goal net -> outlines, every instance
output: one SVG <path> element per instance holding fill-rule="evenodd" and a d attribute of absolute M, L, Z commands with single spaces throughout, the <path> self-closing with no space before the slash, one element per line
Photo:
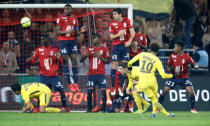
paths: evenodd
<path fill-rule="evenodd" d="M 26 62 L 26 59 L 30 57 L 32 53 L 36 48 L 41 46 L 41 39 L 42 35 L 49 35 L 51 44 L 59 48 L 58 38 L 56 34 L 56 19 L 63 13 L 63 9 L 65 4 L 2 4 L 0 7 L 0 14 L 1 12 L 0 21 L 0 48 L 2 52 L 3 42 L 9 41 L 10 50 L 15 53 L 17 64 L 17 66 L 14 72 L 10 73 L 3 71 L 3 67 L 7 67 L 6 65 L 0 68 L 0 110 L 20 110 L 23 102 L 19 96 L 15 96 L 11 91 L 10 87 L 12 84 L 17 82 L 22 84 L 29 82 L 39 82 L 39 64 L 31 65 Z M 68 85 L 65 78 L 63 76 L 63 72 L 60 68 L 59 74 L 62 79 L 64 84 L 68 107 L 72 110 L 78 111 L 82 111 L 86 110 L 87 104 L 86 83 L 87 79 L 88 65 L 88 61 L 85 63 L 79 63 L 79 55 L 84 52 L 84 50 L 90 46 L 91 42 L 91 36 L 93 33 L 97 33 L 101 35 L 102 39 L 101 44 L 111 49 L 111 42 L 109 38 L 109 24 L 112 18 L 112 14 L 113 8 L 122 8 L 124 15 L 129 17 L 132 22 L 133 14 L 133 9 L 132 5 L 128 4 L 72 4 L 73 10 L 73 15 L 77 17 L 79 22 L 79 28 L 84 25 L 88 26 L 87 31 L 83 34 L 79 35 L 76 39 L 77 45 L 79 52 L 78 57 L 79 81 L 79 85 L 81 92 L 79 93 L 72 92 L 68 89 Z M 49 106 L 57 107 L 61 107 L 61 103 L 60 96 L 58 92 L 53 92 Z M 32 22 L 31 26 L 27 28 L 23 28 L 20 24 L 21 17 L 27 17 L 31 18 Z M 106 65 L 107 79 L 110 88 L 110 76 L 109 70 L 111 69 L 110 65 Z M 100 104 L 100 91 L 96 90 L 97 94 L 95 98 L 94 104 Z M 107 104 L 111 103 L 109 96 L 109 87 L 107 90 Z M 0 59 L 1 65 L 5 60 Z M 11 61 L 5 61 L 9 63 Z"/>

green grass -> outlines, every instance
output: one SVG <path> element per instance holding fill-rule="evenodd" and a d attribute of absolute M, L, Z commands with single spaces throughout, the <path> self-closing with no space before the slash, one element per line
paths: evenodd
<path fill-rule="evenodd" d="M 159 112 L 156 118 L 152 118 L 151 116 L 151 112 L 148 112 L 144 114 L 119 113 L 47 113 L 43 114 L 39 113 L 27 113 L 23 114 L 15 112 L 0 112 L 0 126 L 72 126 L 126 126 L 179 126 L 210 126 L 210 112 L 201 112 L 197 114 L 193 114 L 189 112 L 174 112 L 175 116 L 174 118 L 170 118 L 166 117 L 160 113 Z"/>

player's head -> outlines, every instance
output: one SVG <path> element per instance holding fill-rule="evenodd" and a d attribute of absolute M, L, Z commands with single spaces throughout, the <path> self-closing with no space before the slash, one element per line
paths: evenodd
<path fill-rule="evenodd" d="M 122 74 L 125 74 L 129 73 L 128 66 L 128 62 L 126 61 L 122 61 L 119 65 L 120 69 Z"/>
<path fill-rule="evenodd" d="M 176 41 L 174 47 L 174 52 L 177 53 L 183 50 L 184 46 L 184 42 L 180 41 Z"/>
<path fill-rule="evenodd" d="M 72 12 L 72 6 L 70 4 L 66 4 L 64 7 L 64 13 L 66 16 L 70 16 Z"/>
<path fill-rule="evenodd" d="M 46 35 L 42 35 L 41 38 L 41 42 L 42 46 L 48 47 L 50 45 L 50 41 L 48 36 Z"/>
<path fill-rule="evenodd" d="M 92 40 L 93 46 L 99 46 L 100 44 L 101 36 L 98 34 L 93 34 L 92 36 Z"/>
<path fill-rule="evenodd" d="M 122 15 L 122 10 L 119 8 L 115 8 L 113 11 L 113 16 L 114 20 L 118 21 L 119 20 L 121 19 L 123 14 Z"/>
<path fill-rule="evenodd" d="M 16 94 L 17 94 L 17 95 L 21 93 L 21 85 L 17 83 L 14 83 L 11 87 L 12 91 Z"/>
<path fill-rule="evenodd" d="M 157 54 L 159 50 L 160 47 L 158 43 L 151 43 L 150 48 L 152 53 L 153 52 Z"/>

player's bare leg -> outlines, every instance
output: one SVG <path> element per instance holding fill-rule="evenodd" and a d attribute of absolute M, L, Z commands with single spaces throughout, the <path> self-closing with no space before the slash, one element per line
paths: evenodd
<path fill-rule="evenodd" d="M 194 113 L 198 113 L 195 109 L 195 97 L 194 90 L 192 86 L 186 86 L 185 88 L 188 93 L 189 93 L 191 105 L 191 112 Z"/>
<path fill-rule="evenodd" d="M 102 100 L 102 112 L 105 112 L 106 110 L 106 103 L 107 99 L 106 92 L 106 88 L 101 88 L 101 92 Z"/>
<path fill-rule="evenodd" d="M 45 105 L 41 105 L 40 108 L 40 113 L 46 113 L 46 106 Z"/>
<path fill-rule="evenodd" d="M 66 103 L 66 98 L 65 94 L 64 89 L 60 91 L 59 90 L 60 95 L 63 108 L 61 109 L 65 109 L 63 110 L 67 112 L 67 113 L 71 111 L 67 108 Z"/>
<path fill-rule="evenodd" d="M 81 92 L 80 91 L 78 83 L 78 72 L 77 59 L 77 54 L 71 54 L 73 55 L 69 55 L 72 65 L 73 79 L 74 81 L 73 85 L 77 92 Z"/>

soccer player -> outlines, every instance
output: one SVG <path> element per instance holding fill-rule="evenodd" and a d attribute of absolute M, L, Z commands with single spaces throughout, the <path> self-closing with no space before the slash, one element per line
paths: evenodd
<path fill-rule="evenodd" d="M 72 7 L 70 4 L 66 4 L 64 7 L 64 15 L 60 16 L 57 20 L 57 33 L 59 36 L 58 40 L 60 41 L 60 51 L 62 55 L 63 59 L 63 68 L 67 81 L 70 85 L 69 84 L 69 89 L 73 92 L 80 92 L 78 84 L 78 76 L 77 59 L 77 53 L 78 53 L 75 39 L 75 35 L 78 35 L 84 32 L 85 32 L 85 27 L 82 27 L 80 32 L 78 26 L 78 21 L 76 17 L 72 16 Z M 72 63 L 73 81 L 70 77 L 70 74 L 68 64 L 68 58 L 70 57 Z"/>
<path fill-rule="evenodd" d="M 62 82 L 58 76 L 59 64 L 60 63 L 62 64 L 63 61 L 58 49 L 53 46 L 50 46 L 50 42 L 48 36 L 42 36 L 41 38 L 41 42 L 43 46 L 37 48 L 32 58 L 27 59 L 27 61 L 33 64 L 36 63 L 37 60 L 39 60 L 40 66 L 40 82 L 47 85 L 50 89 L 53 88 L 54 90 L 59 92 L 60 94 L 63 108 L 68 112 L 69 112 L 68 108 L 66 106 L 66 98 Z"/>
<path fill-rule="evenodd" d="M 130 59 L 131 59 L 143 51 L 145 51 L 146 53 L 147 49 L 147 42 L 146 35 L 142 33 L 135 33 L 135 36 L 133 40 L 129 49 L 129 51 Z M 134 63 L 133 66 L 139 66 L 139 65 L 138 61 Z"/>
<path fill-rule="evenodd" d="M 193 87 L 192 83 L 188 77 L 188 66 L 191 62 L 194 66 L 194 68 L 198 69 L 199 67 L 191 57 L 187 54 L 183 52 L 184 44 L 184 43 L 180 41 L 176 41 L 174 47 L 174 53 L 171 54 L 169 59 L 168 61 L 168 65 L 167 67 L 168 71 L 172 72 L 172 73 L 174 76 L 174 78 L 167 80 L 164 87 L 163 91 L 159 98 L 159 102 L 162 103 L 163 103 L 164 99 L 166 95 L 170 90 L 171 89 L 175 88 L 175 86 L 179 84 L 179 85 L 189 93 L 191 105 L 191 112 L 194 113 L 198 113 L 195 109 L 195 96 Z"/>
<path fill-rule="evenodd" d="M 110 23 L 109 29 L 110 33 L 110 39 L 111 39 L 113 44 L 112 55 L 112 61 L 111 78 L 112 86 L 114 87 L 115 83 L 114 85 L 115 80 L 116 72 L 117 67 L 120 61 L 128 61 L 129 59 L 129 48 L 133 39 L 135 35 L 135 32 L 133 26 L 132 26 L 130 21 L 127 17 L 123 17 L 123 14 L 121 9 L 118 8 L 113 10 L 113 16 L 114 20 Z"/>
<path fill-rule="evenodd" d="M 131 67 L 133 63 L 139 60 L 139 68 L 140 66 L 139 80 L 137 83 L 140 85 L 137 91 L 140 92 L 142 92 L 152 101 L 153 107 L 152 117 L 156 117 L 156 110 L 154 113 L 154 110 L 158 109 L 165 115 L 169 117 L 173 117 L 174 115 L 167 112 L 158 101 L 158 86 L 155 75 L 155 71 L 158 70 L 162 78 L 171 78 L 174 76 L 171 74 L 166 74 L 164 71 L 164 69 L 161 62 L 157 56 L 155 55 L 157 54 L 159 49 L 159 45 L 156 43 L 152 43 L 150 47 L 152 51 L 148 52 L 143 52 L 139 54 L 132 59 L 128 62 L 128 67 Z"/>
<path fill-rule="evenodd" d="M 35 99 L 39 100 L 40 106 L 40 111 L 41 113 L 50 112 L 62 112 L 61 109 L 55 108 L 49 108 L 47 107 L 50 100 L 51 94 L 51 90 L 45 84 L 39 83 L 35 82 L 37 83 L 27 83 L 22 85 L 22 86 L 19 84 L 13 84 L 11 87 L 12 91 L 17 95 L 21 94 L 22 97 L 24 101 L 24 105 L 22 111 L 22 113 L 24 113 L 30 110 L 32 110 L 35 108 L 30 100 L 32 98 L 37 98 Z"/>
<path fill-rule="evenodd" d="M 128 62 L 121 62 L 120 64 L 121 72 L 122 74 L 126 74 L 129 82 L 128 81 L 128 85 L 126 89 L 126 92 L 129 96 L 131 93 L 136 103 L 138 110 L 137 109 L 136 113 L 141 113 L 146 112 L 149 107 L 150 104 L 139 94 L 142 93 L 138 91 L 140 85 L 138 84 L 140 83 L 136 83 L 139 81 L 139 74 L 140 68 L 138 66 L 134 66 L 133 65 L 132 70 L 129 70 L 128 68 Z M 134 84 L 135 82 L 136 84 L 133 90 L 131 91 L 130 91 Z M 142 110 L 142 104 L 144 104 L 144 110 Z"/>
<path fill-rule="evenodd" d="M 108 48 L 105 47 L 100 45 L 101 38 L 99 34 L 96 34 L 92 36 L 92 46 L 87 49 L 85 53 L 82 57 L 80 61 L 81 62 L 83 62 L 88 56 L 89 60 L 89 69 L 87 85 L 87 95 L 88 107 L 87 112 L 92 112 L 92 98 L 93 90 L 95 87 L 97 83 L 101 91 L 102 99 L 102 111 L 105 112 L 107 98 L 106 95 L 106 91 L 107 83 L 105 75 L 105 64 L 109 64 L 109 53 Z"/>

